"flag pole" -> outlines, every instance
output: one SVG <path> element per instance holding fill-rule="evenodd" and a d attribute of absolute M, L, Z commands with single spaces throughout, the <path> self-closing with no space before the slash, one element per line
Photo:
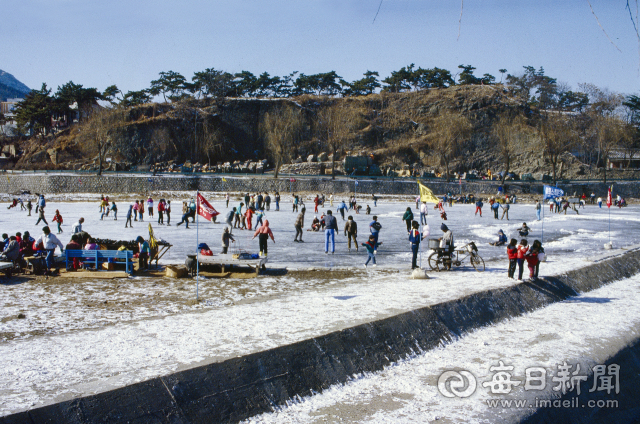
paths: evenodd
<path fill-rule="evenodd" d="M 198 250 L 199 242 L 199 201 L 200 203 L 199 196 L 199 190 L 197 190 L 196 197 L 196 254 L 196 261 L 197 271 L 196 282 L 197 280 L 196 287 L 196 296 L 198 302 L 199 300 L 199 254 Z"/>

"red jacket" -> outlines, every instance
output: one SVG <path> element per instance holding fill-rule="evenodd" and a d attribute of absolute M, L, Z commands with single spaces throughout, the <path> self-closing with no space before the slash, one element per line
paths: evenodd
<path fill-rule="evenodd" d="M 526 260 L 529 266 L 534 266 L 538 264 L 539 262 L 537 253 L 533 254 L 529 254 L 525 256 L 525 260 Z"/>
<path fill-rule="evenodd" d="M 518 245 L 517 249 L 517 259 L 524 259 L 527 252 L 529 248 L 529 246 L 526 246 Z"/>
<path fill-rule="evenodd" d="M 510 245 L 507 246 L 507 251 L 508 257 L 510 260 L 513 259 L 517 259 L 518 253 L 516 246 Z"/>

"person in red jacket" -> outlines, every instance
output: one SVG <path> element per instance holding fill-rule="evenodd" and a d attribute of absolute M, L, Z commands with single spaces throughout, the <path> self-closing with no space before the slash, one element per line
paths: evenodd
<path fill-rule="evenodd" d="M 63 219 L 58 209 L 57 211 L 56 209 L 55 214 L 53 219 L 54 220 L 52 221 L 57 223 L 58 230 L 58 234 L 62 233 L 63 231 L 61 228 L 61 224 L 63 223 Z"/>
<path fill-rule="evenodd" d="M 517 261 L 517 240 L 512 238 L 507 248 L 508 260 L 509 258 L 508 277 L 513 279 L 515 273 Z"/>
<path fill-rule="evenodd" d="M 245 213 L 246 221 L 246 225 L 248 230 L 252 230 L 252 216 L 254 212 L 252 208 L 247 208 L 246 212 Z"/>
<path fill-rule="evenodd" d="M 525 255 L 525 258 L 527 262 L 529 270 L 529 277 L 530 281 L 534 281 L 536 279 L 535 274 L 536 265 L 539 263 L 538 254 L 539 253 L 537 249 L 533 248 L 532 248 L 529 254 Z"/>
<path fill-rule="evenodd" d="M 273 234 L 269 226 L 269 221 L 265 219 L 263 225 L 258 228 L 254 234 L 252 241 L 257 236 L 259 236 L 260 255 L 267 257 L 267 241 L 270 236 L 275 244 L 275 240 Z"/>
<path fill-rule="evenodd" d="M 315 209 L 314 210 L 315 213 L 318 213 L 318 208 L 320 201 L 319 197 L 317 194 L 314 200 Z"/>
<path fill-rule="evenodd" d="M 160 199 L 157 206 L 158 216 L 158 224 L 163 225 L 164 225 L 164 218 L 165 204 L 164 199 Z"/>
<path fill-rule="evenodd" d="M 517 260 L 519 276 L 518 277 L 518 281 L 522 281 L 523 269 L 523 264 L 527 253 L 529 249 L 528 243 L 526 239 L 522 239 L 520 243 L 517 248 Z"/>

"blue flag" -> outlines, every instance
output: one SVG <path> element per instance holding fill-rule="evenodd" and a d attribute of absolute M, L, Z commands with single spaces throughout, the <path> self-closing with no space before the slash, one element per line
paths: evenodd
<path fill-rule="evenodd" d="M 564 196 L 564 190 L 561 189 L 557 187 L 545 185 L 543 191 L 543 198 L 544 200 Z"/>
<path fill-rule="evenodd" d="M 359 184 L 357 180 L 355 181 L 355 185 L 358 185 Z"/>

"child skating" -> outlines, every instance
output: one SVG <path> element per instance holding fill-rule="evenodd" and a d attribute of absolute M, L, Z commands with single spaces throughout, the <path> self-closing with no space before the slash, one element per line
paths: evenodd
<path fill-rule="evenodd" d="M 369 239 L 366 243 L 362 243 L 361 245 L 365 247 L 367 251 L 368 255 L 367 261 L 366 261 L 364 265 L 366 269 L 368 263 L 372 260 L 374 268 L 377 264 L 376 263 L 376 259 L 375 255 L 377 252 L 377 248 L 380 244 L 375 242 L 375 236 L 370 234 Z"/>

